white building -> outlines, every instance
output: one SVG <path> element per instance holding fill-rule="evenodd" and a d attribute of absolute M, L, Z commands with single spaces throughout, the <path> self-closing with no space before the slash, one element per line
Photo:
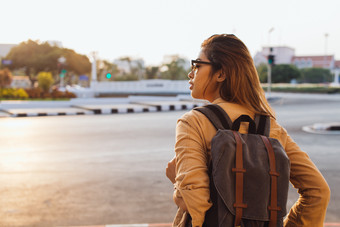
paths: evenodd
<path fill-rule="evenodd" d="M 335 62 L 336 62 L 333 55 L 329 55 L 325 56 L 319 55 L 321 56 L 294 56 L 292 59 L 292 64 L 294 64 L 297 68 L 301 69 L 302 68 L 322 68 L 331 69 L 335 68 Z"/>
<path fill-rule="evenodd" d="M 17 46 L 17 44 L 0 44 L 0 58 L 3 58 L 10 52 L 11 48 Z"/>
<path fill-rule="evenodd" d="M 120 59 L 115 59 L 113 63 L 117 65 L 118 69 L 123 73 L 131 73 L 131 71 L 133 68 L 144 69 L 145 67 L 145 63 L 143 59 L 136 59 L 126 58 L 122 58 Z"/>
<path fill-rule="evenodd" d="M 28 76 L 13 76 L 12 78 L 11 87 L 14 88 L 30 88 L 31 86 L 31 81 L 30 81 Z"/>

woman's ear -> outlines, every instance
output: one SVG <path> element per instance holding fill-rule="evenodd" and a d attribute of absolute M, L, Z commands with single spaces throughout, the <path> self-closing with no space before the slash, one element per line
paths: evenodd
<path fill-rule="evenodd" d="M 217 82 L 223 82 L 226 78 L 226 77 L 225 73 L 224 73 L 220 71 L 219 73 L 218 71 Z"/>

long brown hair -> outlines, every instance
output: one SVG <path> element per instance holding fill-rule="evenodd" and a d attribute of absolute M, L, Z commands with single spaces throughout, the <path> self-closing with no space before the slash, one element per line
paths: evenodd
<path fill-rule="evenodd" d="M 243 42 L 234 35 L 224 34 L 219 35 L 214 35 L 204 41 L 201 46 L 204 53 L 212 64 L 211 76 L 220 70 L 226 75 L 226 79 L 222 83 L 220 90 L 220 97 L 226 101 L 240 104 L 259 114 L 269 115 L 275 119 L 275 115 L 265 97 L 264 92 L 260 84 L 259 78 L 252 58 L 247 48 Z"/>

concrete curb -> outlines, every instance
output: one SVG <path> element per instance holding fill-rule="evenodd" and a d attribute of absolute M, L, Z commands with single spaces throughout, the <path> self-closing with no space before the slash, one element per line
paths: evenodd
<path fill-rule="evenodd" d="M 69 115 L 67 116 L 74 115 L 85 115 L 85 113 L 83 112 L 72 113 L 62 112 L 49 113 L 45 112 L 39 112 L 37 113 L 23 113 L 13 114 L 9 117 L 32 117 L 49 116 L 64 116 Z"/>
<path fill-rule="evenodd" d="M 155 223 L 153 224 L 121 224 L 105 225 L 99 225 L 83 226 L 58 226 L 61 227 L 169 227 L 173 225 L 170 223 Z"/>
<path fill-rule="evenodd" d="M 120 224 L 104 225 L 100 225 L 82 226 L 58 226 L 61 227 L 169 227 L 173 225 L 170 223 L 156 223 L 154 224 Z M 324 226 L 340 226 L 340 223 L 324 223 Z"/>
<path fill-rule="evenodd" d="M 30 117 L 53 116 L 59 116 L 82 115 L 104 115 L 117 114 L 136 113 L 159 112 L 170 111 L 189 110 L 199 106 L 206 104 L 202 102 L 179 101 L 153 102 L 147 102 L 132 102 L 124 104 L 93 104 L 85 105 L 87 104 L 71 105 L 65 108 L 36 108 L 14 109 L 0 109 L 0 117 Z"/>

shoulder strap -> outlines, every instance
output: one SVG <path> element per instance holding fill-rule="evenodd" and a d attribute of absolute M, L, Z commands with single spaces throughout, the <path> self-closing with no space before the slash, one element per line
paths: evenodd
<path fill-rule="evenodd" d="M 202 107 L 198 107 L 193 109 L 197 111 L 198 111 L 205 115 L 214 126 L 217 129 L 215 130 L 222 129 L 230 129 L 232 124 L 232 122 L 227 114 L 221 107 L 216 104 L 209 104 L 211 105 L 206 105 Z"/>
<path fill-rule="evenodd" d="M 270 118 L 269 116 L 256 114 L 254 119 L 257 127 L 256 133 L 262 135 L 269 137 L 270 129 Z"/>
<path fill-rule="evenodd" d="M 201 107 L 197 107 L 193 109 L 197 111 L 198 111 L 205 115 L 214 126 L 216 130 L 221 129 L 231 129 L 233 123 L 228 115 L 219 105 L 215 104 L 209 104 L 211 105 L 206 105 Z M 269 116 L 256 114 L 255 117 L 256 130 L 256 134 L 264 135 L 265 136 L 269 137 L 270 129 L 270 118 Z"/>
<path fill-rule="evenodd" d="M 248 132 L 250 134 L 257 134 L 256 127 L 256 123 L 252 120 L 250 116 L 246 115 L 242 115 L 236 119 L 233 123 L 232 126 L 232 130 L 234 131 L 238 131 L 242 122 L 247 122 L 249 123 Z"/>

